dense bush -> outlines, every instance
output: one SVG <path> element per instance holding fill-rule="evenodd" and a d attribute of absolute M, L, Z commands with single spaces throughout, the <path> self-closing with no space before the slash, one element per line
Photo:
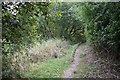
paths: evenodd
<path fill-rule="evenodd" d="M 62 4 L 56 7 L 56 11 L 60 11 L 61 12 L 61 16 L 54 16 L 56 17 L 55 20 L 55 24 L 58 26 L 56 26 L 58 29 L 57 28 L 58 32 L 57 33 L 60 38 L 65 38 L 65 39 L 75 43 L 81 42 L 85 42 L 84 29 L 84 27 L 80 19 L 78 19 L 78 15 L 77 17 L 75 13 L 77 13 L 73 11 L 74 9 L 74 5 L 76 4 L 72 3 L 62 3 Z"/>
<path fill-rule="evenodd" d="M 10 77 L 8 76 L 13 74 L 11 73 L 15 73 L 12 70 L 12 65 L 10 64 L 11 65 L 7 64 L 12 62 L 12 57 L 13 59 L 12 54 L 13 56 L 22 49 L 29 47 L 31 47 L 29 46 L 40 39 L 39 32 L 37 31 L 38 29 L 37 22 L 36 24 L 37 20 L 36 14 L 38 10 L 40 14 L 41 12 L 41 15 L 46 13 L 45 10 L 47 10 L 48 3 L 36 3 L 30 2 L 32 3 L 26 2 L 22 2 L 24 3 L 18 2 L 2 2 L 2 27 L 3 25 L 2 30 L 2 48 L 3 60 L 2 64 L 3 68 L 2 69 L 3 73 L 3 77 Z M 20 55 L 22 56 L 21 53 Z"/>
<path fill-rule="evenodd" d="M 85 28 L 85 35 L 88 42 L 92 43 L 99 52 L 100 53 L 101 51 L 105 51 L 105 52 L 110 54 L 111 53 L 112 53 L 111 56 L 116 55 L 116 56 L 120 55 L 120 49 L 119 51 L 120 45 L 120 26 L 119 28 L 120 22 L 120 3 L 81 3 L 79 7 L 80 12 L 79 13 L 81 17 L 82 22 L 83 21 Z"/>

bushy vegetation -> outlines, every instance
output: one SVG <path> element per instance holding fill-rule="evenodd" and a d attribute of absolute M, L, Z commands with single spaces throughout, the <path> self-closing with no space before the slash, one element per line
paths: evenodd
<path fill-rule="evenodd" d="M 66 41 L 68 41 L 72 43 L 88 42 L 89 44 L 93 45 L 94 49 L 100 54 L 102 53 L 106 56 L 114 56 L 119 59 L 120 53 L 119 46 L 120 48 L 120 26 L 119 28 L 120 22 L 120 3 L 90 3 L 84 2 L 86 3 L 75 3 L 45 2 L 2 2 L 2 27 L 3 25 L 2 32 L 2 42 L 3 64 L 3 77 L 14 77 L 18 70 L 18 73 L 23 70 L 23 71 L 32 63 L 42 62 L 48 58 L 59 58 L 64 57 L 69 49 L 70 44 Z"/>
<path fill-rule="evenodd" d="M 120 40 L 119 42 L 120 36 L 119 37 L 120 33 L 120 26 L 119 28 L 120 22 L 120 10 L 119 12 L 120 4 L 118 3 L 82 3 L 84 4 L 80 4 L 78 8 L 79 8 L 80 11 L 79 12 L 81 18 L 80 18 L 84 24 L 85 28 L 84 27 L 85 31 L 85 35 L 88 42 L 90 42 L 99 53 L 103 53 L 104 51 L 104 55 L 109 54 L 107 55 L 114 56 L 118 56 L 116 57 L 120 56 L 120 49 L 119 51 L 120 44 Z M 115 9 L 112 8 L 116 7 L 115 8 Z"/>
<path fill-rule="evenodd" d="M 43 2 L 33 3 L 35 2 L 22 2 L 24 3 L 18 2 L 3 2 L 2 5 L 2 22 L 3 26 L 2 31 L 2 43 L 3 63 L 3 77 L 8 77 L 12 76 L 17 73 L 16 72 L 16 70 L 14 68 L 20 69 L 15 66 L 16 63 L 19 67 L 22 65 L 27 65 L 25 64 L 24 63 L 24 59 L 25 57 L 25 61 L 30 62 L 28 61 L 35 62 L 38 60 L 42 60 L 48 57 L 53 57 L 51 56 L 58 57 L 65 55 L 60 52 L 64 53 L 65 46 L 61 48 L 62 44 L 67 44 L 63 42 L 64 43 L 59 43 L 59 40 L 58 42 L 59 44 L 52 42 L 48 42 L 50 43 L 48 47 L 47 45 L 49 44 L 43 45 L 39 45 L 40 43 L 44 43 L 42 42 L 52 38 L 61 38 L 65 40 L 69 40 L 75 42 L 79 42 L 80 36 L 82 41 L 83 29 L 81 24 L 79 24 L 79 20 L 76 20 L 75 17 L 75 16 L 72 18 L 69 17 L 72 15 L 74 15 L 74 14 L 71 9 L 70 11 L 71 6 L 70 5 L 72 4 L 68 4 L 62 3 L 64 4 L 59 3 Z M 13 62 L 15 56 L 17 56 L 17 58 L 15 58 L 15 63 L 13 63 L 14 67 L 10 64 Z M 33 46 L 36 41 L 38 44 L 38 45 L 31 48 L 31 46 Z M 28 49 L 27 51 L 28 48 L 32 49 L 29 52 L 30 54 L 27 53 Z M 71 20 L 72 22 L 72 25 L 71 22 L 68 20 Z M 37 50 L 40 48 L 42 50 Z M 62 8 L 62 7 L 64 7 L 63 11 Z M 74 18 L 75 21 L 72 21 Z M 20 61 L 19 58 L 22 58 Z M 22 62 L 20 65 L 19 62 Z M 65 21 L 67 22 L 63 22 L 63 20 Z M 81 32 L 79 35 L 80 30 Z M 23 50 L 23 52 L 20 51 Z"/>

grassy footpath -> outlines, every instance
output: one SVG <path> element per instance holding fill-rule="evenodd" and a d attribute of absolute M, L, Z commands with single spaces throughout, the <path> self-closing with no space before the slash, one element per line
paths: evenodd
<path fill-rule="evenodd" d="M 83 58 L 81 58 L 81 62 L 79 63 L 78 68 L 74 75 L 74 78 L 80 78 L 89 77 L 90 74 L 94 72 L 92 71 L 96 69 L 95 68 L 93 65 L 85 63 L 83 60 Z"/>
<path fill-rule="evenodd" d="M 95 54 L 95 53 L 91 47 L 92 46 L 90 46 L 86 44 L 85 45 L 81 45 L 80 48 L 80 55 L 81 53 L 80 57 L 80 61 L 79 64 L 77 68 L 77 71 L 74 73 L 73 78 L 115 78 L 113 79 L 119 78 L 119 72 L 115 71 L 115 69 L 113 69 L 114 67 L 110 65 L 114 63 L 110 63 L 110 59 L 103 58 Z"/>
<path fill-rule="evenodd" d="M 95 78 L 98 77 L 101 69 L 100 69 L 99 65 L 100 65 L 97 58 L 94 54 L 91 47 L 89 45 L 85 44 L 84 44 L 80 46 L 80 54 L 81 52 L 80 57 L 80 61 L 76 72 L 75 72 L 73 77 L 76 78 L 93 78 L 91 77 Z"/>
<path fill-rule="evenodd" d="M 73 77 L 76 78 L 81 78 L 88 77 L 89 74 L 93 72 L 93 70 L 95 70 L 94 66 L 91 64 L 90 64 L 86 62 L 91 60 L 88 60 L 91 58 L 87 57 L 86 57 L 89 53 L 90 52 L 89 49 L 87 51 L 87 45 L 85 44 L 83 44 L 79 47 L 80 51 L 80 61 L 78 67 L 77 66 L 77 71 L 75 72 Z M 89 47 L 88 46 L 88 48 L 89 48 Z M 87 60 L 88 61 L 86 61 L 86 60 Z"/>
<path fill-rule="evenodd" d="M 76 47 L 76 45 L 74 46 L 70 46 L 68 50 L 67 51 L 66 55 L 60 58 L 54 58 L 48 59 L 42 63 L 39 63 L 31 64 L 29 71 L 25 72 L 22 73 L 22 77 L 29 78 L 33 77 L 38 78 L 58 78 L 62 77 L 63 71 L 69 66 L 73 53 L 73 52 Z"/>

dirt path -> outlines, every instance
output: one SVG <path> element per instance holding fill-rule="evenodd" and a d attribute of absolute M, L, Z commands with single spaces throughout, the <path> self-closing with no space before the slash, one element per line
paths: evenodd
<path fill-rule="evenodd" d="M 72 76 L 77 69 L 78 64 L 79 66 L 80 56 L 80 49 L 79 48 L 81 47 L 77 47 L 77 50 L 76 48 L 75 52 L 71 65 L 70 63 L 70 67 L 64 71 L 63 79 L 64 78 L 72 78 Z"/>
<path fill-rule="evenodd" d="M 104 78 L 120 78 L 119 76 L 120 76 L 118 72 L 120 71 L 117 71 L 113 70 L 110 63 L 107 62 L 111 60 L 110 59 L 106 60 L 108 59 L 100 58 L 99 56 L 95 55 L 93 50 L 92 47 L 86 44 L 80 44 L 82 45 L 78 45 L 74 52 L 74 54 L 73 59 L 69 67 L 65 70 L 64 71 L 63 78 L 71 78 L 75 77 L 80 78 L 86 77 L 91 78 L 97 78 L 95 77 Z M 85 70 L 84 68 L 85 66 Z M 85 65 L 86 64 L 88 65 Z"/>

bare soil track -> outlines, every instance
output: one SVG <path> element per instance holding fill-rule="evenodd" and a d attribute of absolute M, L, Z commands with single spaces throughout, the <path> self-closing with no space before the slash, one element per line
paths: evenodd
<path fill-rule="evenodd" d="M 79 65 L 80 58 L 80 54 L 79 43 L 77 47 L 75 50 L 72 62 L 70 65 L 70 67 L 64 71 L 63 79 L 64 78 L 72 78 L 72 77 L 74 73 L 77 69 L 78 64 Z"/>

